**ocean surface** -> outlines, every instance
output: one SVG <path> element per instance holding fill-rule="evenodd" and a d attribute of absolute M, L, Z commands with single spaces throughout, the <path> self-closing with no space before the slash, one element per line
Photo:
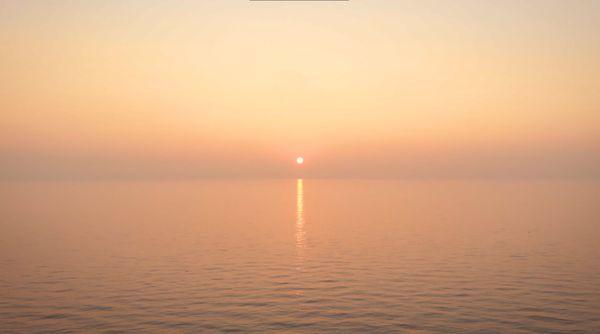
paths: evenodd
<path fill-rule="evenodd" d="M 0 182 L 0 333 L 53 332 L 247 332 L 470 333 L 600 333 L 600 183 L 592 181 L 546 180 L 542 181 L 426 180 L 288 180 L 110 181 Z"/>

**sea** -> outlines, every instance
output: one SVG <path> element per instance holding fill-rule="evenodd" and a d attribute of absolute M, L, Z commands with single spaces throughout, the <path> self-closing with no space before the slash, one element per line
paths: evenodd
<path fill-rule="evenodd" d="M 0 333 L 214 333 L 266 333 L 600 333 L 600 182 L 596 180 L 528 179 L 506 180 L 462 179 L 358 180 L 328 179 L 203 179 L 195 180 L 114 180 L 0 181 Z"/>

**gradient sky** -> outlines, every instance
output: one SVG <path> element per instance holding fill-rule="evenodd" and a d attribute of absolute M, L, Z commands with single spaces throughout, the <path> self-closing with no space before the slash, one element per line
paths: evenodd
<path fill-rule="evenodd" d="M 351 0 L 347 2 L 252 2 L 245 0 L 176 1 L 126 0 L 51 1 L 5 0 L 0 3 L 0 178 L 73 177 L 306 176 L 404 177 L 409 176 L 587 176 L 600 174 L 600 0 L 460 1 Z M 298 154 L 307 158 L 302 172 L 293 164 Z"/>

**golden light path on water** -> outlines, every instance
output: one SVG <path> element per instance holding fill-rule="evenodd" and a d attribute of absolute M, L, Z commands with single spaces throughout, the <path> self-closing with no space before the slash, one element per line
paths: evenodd
<path fill-rule="evenodd" d="M 296 190 L 296 220 L 295 224 L 296 228 L 295 237 L 296 235 L 296 247 L 298 254 L 298 260 L 302 261 L 303 256 L 302 252 L 305 247 L 306 235 L 304 228 L 305 221 L 304 216 L 303 179 L 297 179 Z"/>

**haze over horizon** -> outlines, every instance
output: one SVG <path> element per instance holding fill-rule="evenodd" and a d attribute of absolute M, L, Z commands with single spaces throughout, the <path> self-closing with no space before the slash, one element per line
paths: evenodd
<path fill-rule="evenodd" d="M 259 177 L 567 177 L 600 177 L 600 1 L 414 1 L 372 0 L 341 2 L 253 2 L 242 0 L 204 1 L 94 1 L 76 3 L 68 1 L 3 1 L 0 5 L 0 134 L 0 179 L 44 178 Z M 307 158 L 301 173 L 295 163 L 297 155 Z"/>

